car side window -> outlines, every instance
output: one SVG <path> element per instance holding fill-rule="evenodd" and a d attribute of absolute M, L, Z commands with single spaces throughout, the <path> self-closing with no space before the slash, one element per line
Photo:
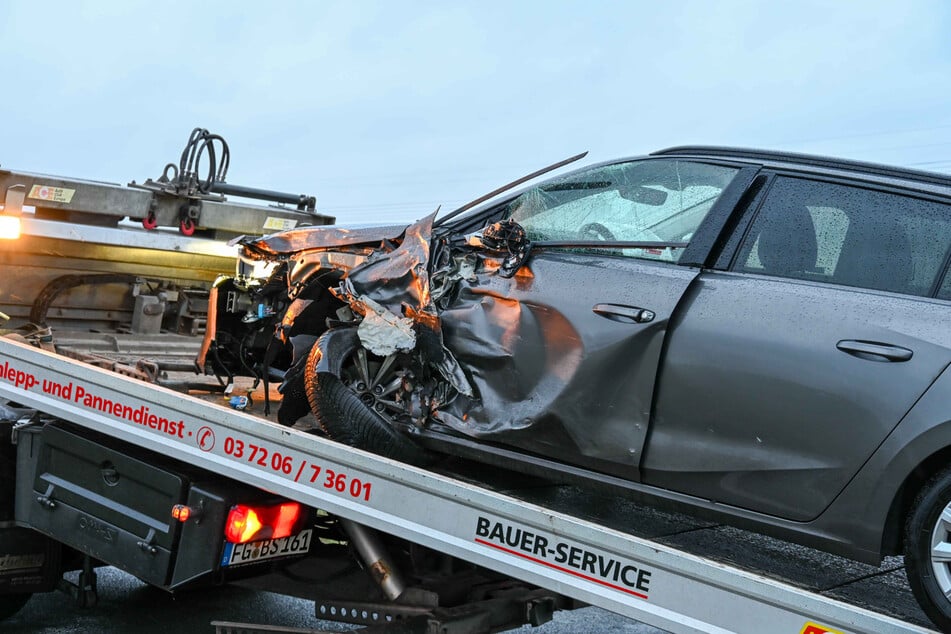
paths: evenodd
<path fill-rule="evenodd" d="M 951 246 L 951 206 L 942 203 L 834 183 L 782 176 L 776 178 L 740 247 L 733 270 L 930 297 Z"/>
<path fill-rule="evenodd" d="M 566 176 L 527 191 L 509 204 L 507 215 L 523 226 L 532 241 L 565 241 L 591 243 L 590 247 L 572 248 L 579 251 L 670 261 L 677 261 L 684 246 L 671 246 L 664 243 L 686 244 L 725 188 L 737 173 L 737 168 L 681 160 L 653 159 L 627 162 L 594 168 Z M 648 248 L 598 247 L 597 242 L 656 242 L 658 246 Z"/>

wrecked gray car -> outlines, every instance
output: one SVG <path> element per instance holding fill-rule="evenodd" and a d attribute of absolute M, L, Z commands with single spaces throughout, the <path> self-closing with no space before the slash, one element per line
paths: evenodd
<path fill-rule="evenodd" d="M 590 482 L 871 563 L 903 552 L 913 590 L 928 614 L 944 629 L 951 628 L 951 327 L 951 177 L 817 157 L 716 148 L 674 148 L 643 158 L 590 166 L 443 218 L 431 215 L 410 226 L 352 230 L 314 227 L 243 240 L 240 274 L 217 285 L 202 369 L 222 375 L 244 374 L 281 382 L 280 422 L 287 425 L 312 412 L 326 434 L 339 441 L 420 465 L 448 454 L 548 477 Z"/>

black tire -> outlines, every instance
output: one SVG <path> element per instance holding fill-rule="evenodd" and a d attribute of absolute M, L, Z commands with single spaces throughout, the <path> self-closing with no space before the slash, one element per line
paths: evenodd
<path fill-rule="evenodd" d="M 942 513 L 951 506 L 951 467 L 934 476 L 922 489 L 916 498 L 905 526 L 905 567 L 911 589 L 923 610 L 943 632 L 951 632 L 951 602 L 942 589 L 951 589 L 951 557 L 946 561 L 934 561 L 932 556 L 935 543 L 945 543 L 951 548 L 951 522 L 942 519 Z"/>
<path fill-rule="evenodd" d="M 22 609 L 24 605 L 28 602 L 33 593 L 20 593 L 18 594 L 10 594 L 0 595 L 0 622 L 13 616 Z"/>
<path fill-rule="evenodd" d="M 391 425 L 388 421 L 369 406 L 334 373 L 317 371 L 318 362 L 324 351 L 320 340 L 311 350 L 305 371 L 304 382 L 309 404 L 320 426 L 329 437 L 339 442 L 389 458 L 416 465 L 424 465 L 432 462 L 433 456 Z M 350 349 L 346 354 L 355 354 L 355 349 Z"/>
<path fill-rule="evenodd" d="M 308 357 L 303 357 L 292 365 L 285 374 L 284 381 L 279 388 L 282 398 L 278 411 L 278 424 L 289 427 L 294 425 L 300 419 L 311 411 L 308 403 L 308 399 L 305 387 L 305 378 L 306 365 L 300 366 L 306 364 Z"/>

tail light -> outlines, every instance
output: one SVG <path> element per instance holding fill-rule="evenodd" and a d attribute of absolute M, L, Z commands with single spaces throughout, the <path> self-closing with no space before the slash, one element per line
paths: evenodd
<path fill-rule="evenodd" d="M 286 502 L 281 504 L 265 506 L 236 505 L 230 510 L 225 527 L 225 537 L 228 542 L 237 543 L 243 543 L 268 539 L 275 539 L 292 535 L 299 519 L 301 514 L 301 505 L 293 502 Z"/>

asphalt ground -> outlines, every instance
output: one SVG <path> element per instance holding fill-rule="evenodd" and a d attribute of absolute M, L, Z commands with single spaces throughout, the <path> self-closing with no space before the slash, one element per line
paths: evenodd
<path fill-rule="evenodd" d="M 274 593 L 233 586 L 173 595 L 154 588 L 114 568 L 103 568 L 98 571 L 99 602 L 95 607 L 80 608 L 66 595 L 59 592 L 37 595 L 14 617 L 0 624 L 0 631 L 12 634 L 40 633 L 47 634 L 73 634 L 93 632 L 107 634 L 169 634 L 214 633 L 213 621 L 253 623 L 328 631 L 342 631 L 356 627 L 315 619 L 313 601 Z M 517 630 L 537 634 L 658 634 L 662 631 L 595 608 L 556 613 L 553 621 L 537 628 L 524 627 Z"/>

